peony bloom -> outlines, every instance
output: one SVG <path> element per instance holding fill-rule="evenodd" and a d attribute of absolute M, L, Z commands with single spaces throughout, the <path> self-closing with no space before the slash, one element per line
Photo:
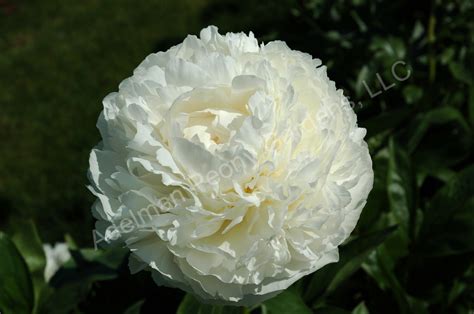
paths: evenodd
<path fill-rule="evenodd" d="M 63 264 L 65 264 L 71 257 L 68 247 L 66 243 L 57 243 L 53 246 L 49 244 L 43 244 L 43 250 L 45 254 L 46 260 L 46 264 L 44 272 L 44 276 L 46 283 L 50 280 Z"/>
<path fill-rule="evenodd" d="M 93 192 L 98 199 L 93 209 L 97 221 L 97 228 L 108 242 L 119 239 L 132 251 L 130 263 L 132 271 L 148 268 L 158 284 L 181 288 L 194 294 L 203 300 L 238 305 L 254 304 L 277 294 L 303 276 L 338 260 L 338 247 L 354 229 L 373 183 L 373 172 L 367 146 L 363 139 L 366 130 L 357 127 L 356 116 L 343 94 L 328 77 L 321 61 L 301 52 L 292 50 L 283 42 L 277 41 L 259 45 L 253 34 L 231 33 L 220 35 L 216 27 L 211 26 L 202 30 L 199 37 L 189 36 L 180 44 L 166 51 L 149 55 L 135 70 L 133 76 L 120 83 L 119 91 L 106 96 L 98 123 L 103 142 L 91 152 L 89 173 Z"/>

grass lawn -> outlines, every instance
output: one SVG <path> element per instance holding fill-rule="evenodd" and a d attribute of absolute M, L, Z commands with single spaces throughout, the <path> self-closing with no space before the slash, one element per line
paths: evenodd
<path fill-rule="evenodd" d="M 6 227 L 8 219 L 33 217 L 39 226 L 50 226 L 39 231 L 46 241 L 55 241 L 68 231 L 80 244 L 91 245 L 91 233 L 84 234 L 86 226 L 93 226 L 90 209 L 93 199 L 86 188 L 87 183 L 86 174 L 89 151 L 99 140 L 99 134 L 95 127 L 96 120 L 102 107 L 101 101 L 106 94 L 116 90 L 121 80 L 131 75 L 132 71 L 146 55 L 154 51 L 165 49 L 181 40 L 188 33 L 196 33 L 200 30 L 199 18 L 207 0 L 188 0 L 130 1 L 116 0 L 94 1 L 12 1 L 2 0 L 0 4 L 0 156 L 0 227 Z"/>

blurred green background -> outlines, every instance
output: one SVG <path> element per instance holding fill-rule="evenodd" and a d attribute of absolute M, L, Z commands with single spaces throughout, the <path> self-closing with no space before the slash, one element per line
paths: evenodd
<path fill-rule="evenodd" d="M 146 274 L 130 276 L 122 263 L 110 263 L 119 252 L 102 253 L 84 249 L 93 247 L 91 205 L 94 199 L 86 189 L 89 151 L 101 140 L 94 124 L 102 108 L 101 99 L 118 86 L 149 53 L 167 49 L 212 23 L 222 32 L 253 31 L 260 41 L 283 40 L 292 48 L 312 54 L 328 66 L 328 74 L 353 102 L 360 125 L 368 129 L 367 139 L 374 163 L 375 184 L 353 238 L 341 251 L 341 261 L 301 280 L 285 293 L 253 309 L 211 307 L 198 304 L 189 295 L 181 304 L 180 313 L 214 312 L 265 313 L 474 313 L 474 171 L 472 159 L 474 116 L 474 1 L 447 1 L 315 0 L 283 1 L 219 0 L 130 1 L 120 0 L 49 1 L 0 0 L 0 227 L 13 241 L 23 256 L 32 275 L 36 305 L 26 302 L 26 312 L 33 307 L 36 312 L 73 313 L 106 311 L 120 313 L 156 312 L 157 306 L 167 313 L 175 312 L 185 294 L 177 290 L 155 287 Z M 77 252 L 72 263 L 47 288 L 34 277 L 44 261 L 37 249 L 39 244 L 65 241 Z M 0 282 L 0 310 L 9 313 L 2 305 L 1 293 L 13 293 L 15 283 Z M 9 276 L 8 266 L 1 266 L 0 280 Z"/>

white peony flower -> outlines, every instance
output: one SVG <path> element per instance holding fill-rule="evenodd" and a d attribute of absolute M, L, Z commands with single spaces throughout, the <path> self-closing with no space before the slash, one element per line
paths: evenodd
<path fill-rule="evenodd" d="M 220 35 L 216 27 L 211 26 L 202 30 L 199 37 L 189 36 L 180 44 L 166 51 L 149 55 L 135 70 L 133 76 L 121 82 L 118 92 L 109 95 L 103 100 L 104 109 L 97 123 L 104 141 L 90 153 L 90 171 L 91 189 L 98 199 L 92 210 L 98 220 L 97 227 L 108 242 L 120 238 L 133 253 L 130 264 L 133 271 L 149 267 L 157 283 L 184 289 L 204 300 L 243 305 L 253 304 L 277 294 L 303 276 L 338 260 L 338 247 L 354 229 L 373 182 L 372 164 L 364 138 L 366 130 L 357 127 L 356 117 L 347 100 L 328 78 L 321 61 L 301 52 L 289 49 L 284 42 L 276 41 L 259 45 L 253 34 L 231 33 Z"/>
<path fill-rule="evenodd" d="M 50 280 L 63 264 L 65 264 L 71 257 L 68 247 L 66 243 L 57 243 L 53 246 L 49 244 L 44 244 L 43 247 L 46 259 L 46 266 L 44 272 L 44 276 L 46 283 Z"/>

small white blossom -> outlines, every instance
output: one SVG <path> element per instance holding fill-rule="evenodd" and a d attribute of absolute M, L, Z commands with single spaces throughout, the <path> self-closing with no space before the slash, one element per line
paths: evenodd
<path fill-rule="evenodd" d="M 46 259 L 46 266 L 44 272 L 44 276 L 46 283 L 50 280 L 63 264 L 67 262 L 71 257 L 68 247 L 66 243 L 57 243 L 53 246 L 49 244 L 44 244 L 43 247 Z"/>

